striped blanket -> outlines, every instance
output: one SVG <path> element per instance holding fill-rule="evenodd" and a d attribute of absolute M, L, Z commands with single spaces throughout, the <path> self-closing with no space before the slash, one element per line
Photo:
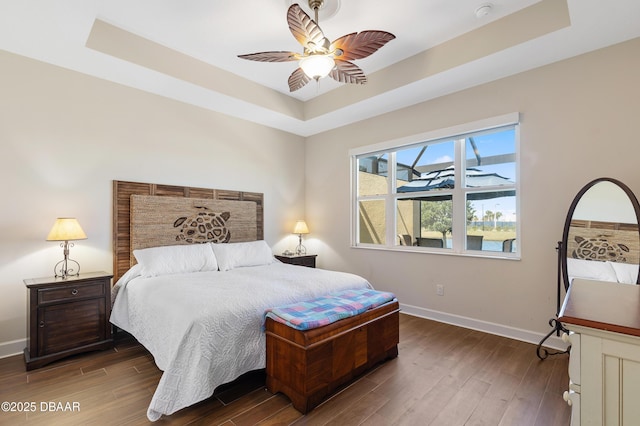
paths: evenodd
<path fill-rule="evenodd" d="M 351 317 L 396 299 L 393 293 L 377 291 L 369 289 L 352 289 L 328 294 L 324 296 L 304 301 L 269 309 L 265 312 L 265 316 L 299 330 L 306 330 L 324 326 L 345 318 Z"/>

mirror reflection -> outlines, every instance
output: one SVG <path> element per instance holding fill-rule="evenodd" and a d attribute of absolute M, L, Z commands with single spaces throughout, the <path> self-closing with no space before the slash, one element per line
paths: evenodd
<path fill-rule="evenodd" d="M 623 184 L 612 179 L 603 178 L 588 184 L 577 196 L 569 212 L 563 237 L 564 267 L 564 284 L 566 290 L 574 278 L 578 278 L 634 284 L 638 282 L 638 275 L 640 259 L 640 232 L 638 227 L 637 202 L 632 192 Z"/>

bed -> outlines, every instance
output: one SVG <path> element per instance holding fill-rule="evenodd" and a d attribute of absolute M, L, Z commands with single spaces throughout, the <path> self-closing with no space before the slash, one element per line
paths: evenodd
<path fill-rule="evenodd" d="M 262 194 L 177 187 L 116 181 L 114 185 L 114 271 L 117 281 L 113 291 L 114 299 L 111 321 L 114 325 L 130 333 L 147 348 L 163 373 L 146 414 L 151 421 L 210 397 L 217 386 L 232 381 L 244 373 L 265 367 L 264 316 L 266 309 L 316 297 L 334 291 L 372 287 L 364 278 L 351 274 L 284 264 L 274 259 L 271 250 L 263 240 Z"/>

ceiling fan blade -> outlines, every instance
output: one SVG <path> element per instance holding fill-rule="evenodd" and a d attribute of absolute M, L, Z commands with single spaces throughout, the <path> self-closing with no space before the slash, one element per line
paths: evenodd
<path fill-rule="evenodd" d="M 339 60 L 335 60 L 336 65 L 329 74 L 330 77 L 337 81 L 341 83 L 360 84 L 364 84 L 367 82 L 367 78 L 362 70 L 356 65 L 351 62 L 347 61 Z"/>
<path fill-rule="evenodd" d="M 395 39 L 394 35 L 385 31 L 369 30 L 356 33 L 352 33 L 341 37 L 333 42 L 330 47 L 331 52 L 336 52 L 336 59 L 344 60 L 348 61 L 352 60 L 365 58 L 375 52 L 391 40 Z"/>
<path fill-rule="evenodd" d="M 321 52 L 326 53 L 329 47 L 330 42 L 324 35 L 318 24 L 314 21 L 302 10 L 298 4 L 294 4 L 288 8 L 287 21 L 290 29 L 296 40 L 310 52 Z"/>
<path fill-rule="evenodd" d="M 304 72 L 301 68 L 297 68 L 290 76 L 288 80 L 289 87 L 291 92 L 295 91 L 303 87 L 311 80 Z"/>
<path fill-rule="evenodd" d="M 239 58 L 250 60 L 265 62 L 284 62 L 295 61 L 300 59 L 300 55 L 294 52 L 276 51 L 272 51 L 268 52 L 264 52 L 254 53 L 250 54 L 238 55 Z"/>

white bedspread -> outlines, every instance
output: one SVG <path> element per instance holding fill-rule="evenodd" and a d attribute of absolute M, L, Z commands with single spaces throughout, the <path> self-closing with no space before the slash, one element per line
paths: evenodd
<path fill-rule="evenodd" d="M 323 295 L 329 292 L 352 288 L 372 288 L 364 278 L 351 274 L 276 263 L 263 266 L 245 267 L 223 272 L 202 272 L 130 279 L 126 276 L 117 283 L 118 291 L 111 315 L 111 322 L 130 333 L 150 351 L 163 374 L 148 409 L 147 416 L 152 421 L 207 398 L 212 395 L 217 386 L 231 381 L 248 371 L 266 367 L 265 335 L 262 329 L 265 309 Z"/>

